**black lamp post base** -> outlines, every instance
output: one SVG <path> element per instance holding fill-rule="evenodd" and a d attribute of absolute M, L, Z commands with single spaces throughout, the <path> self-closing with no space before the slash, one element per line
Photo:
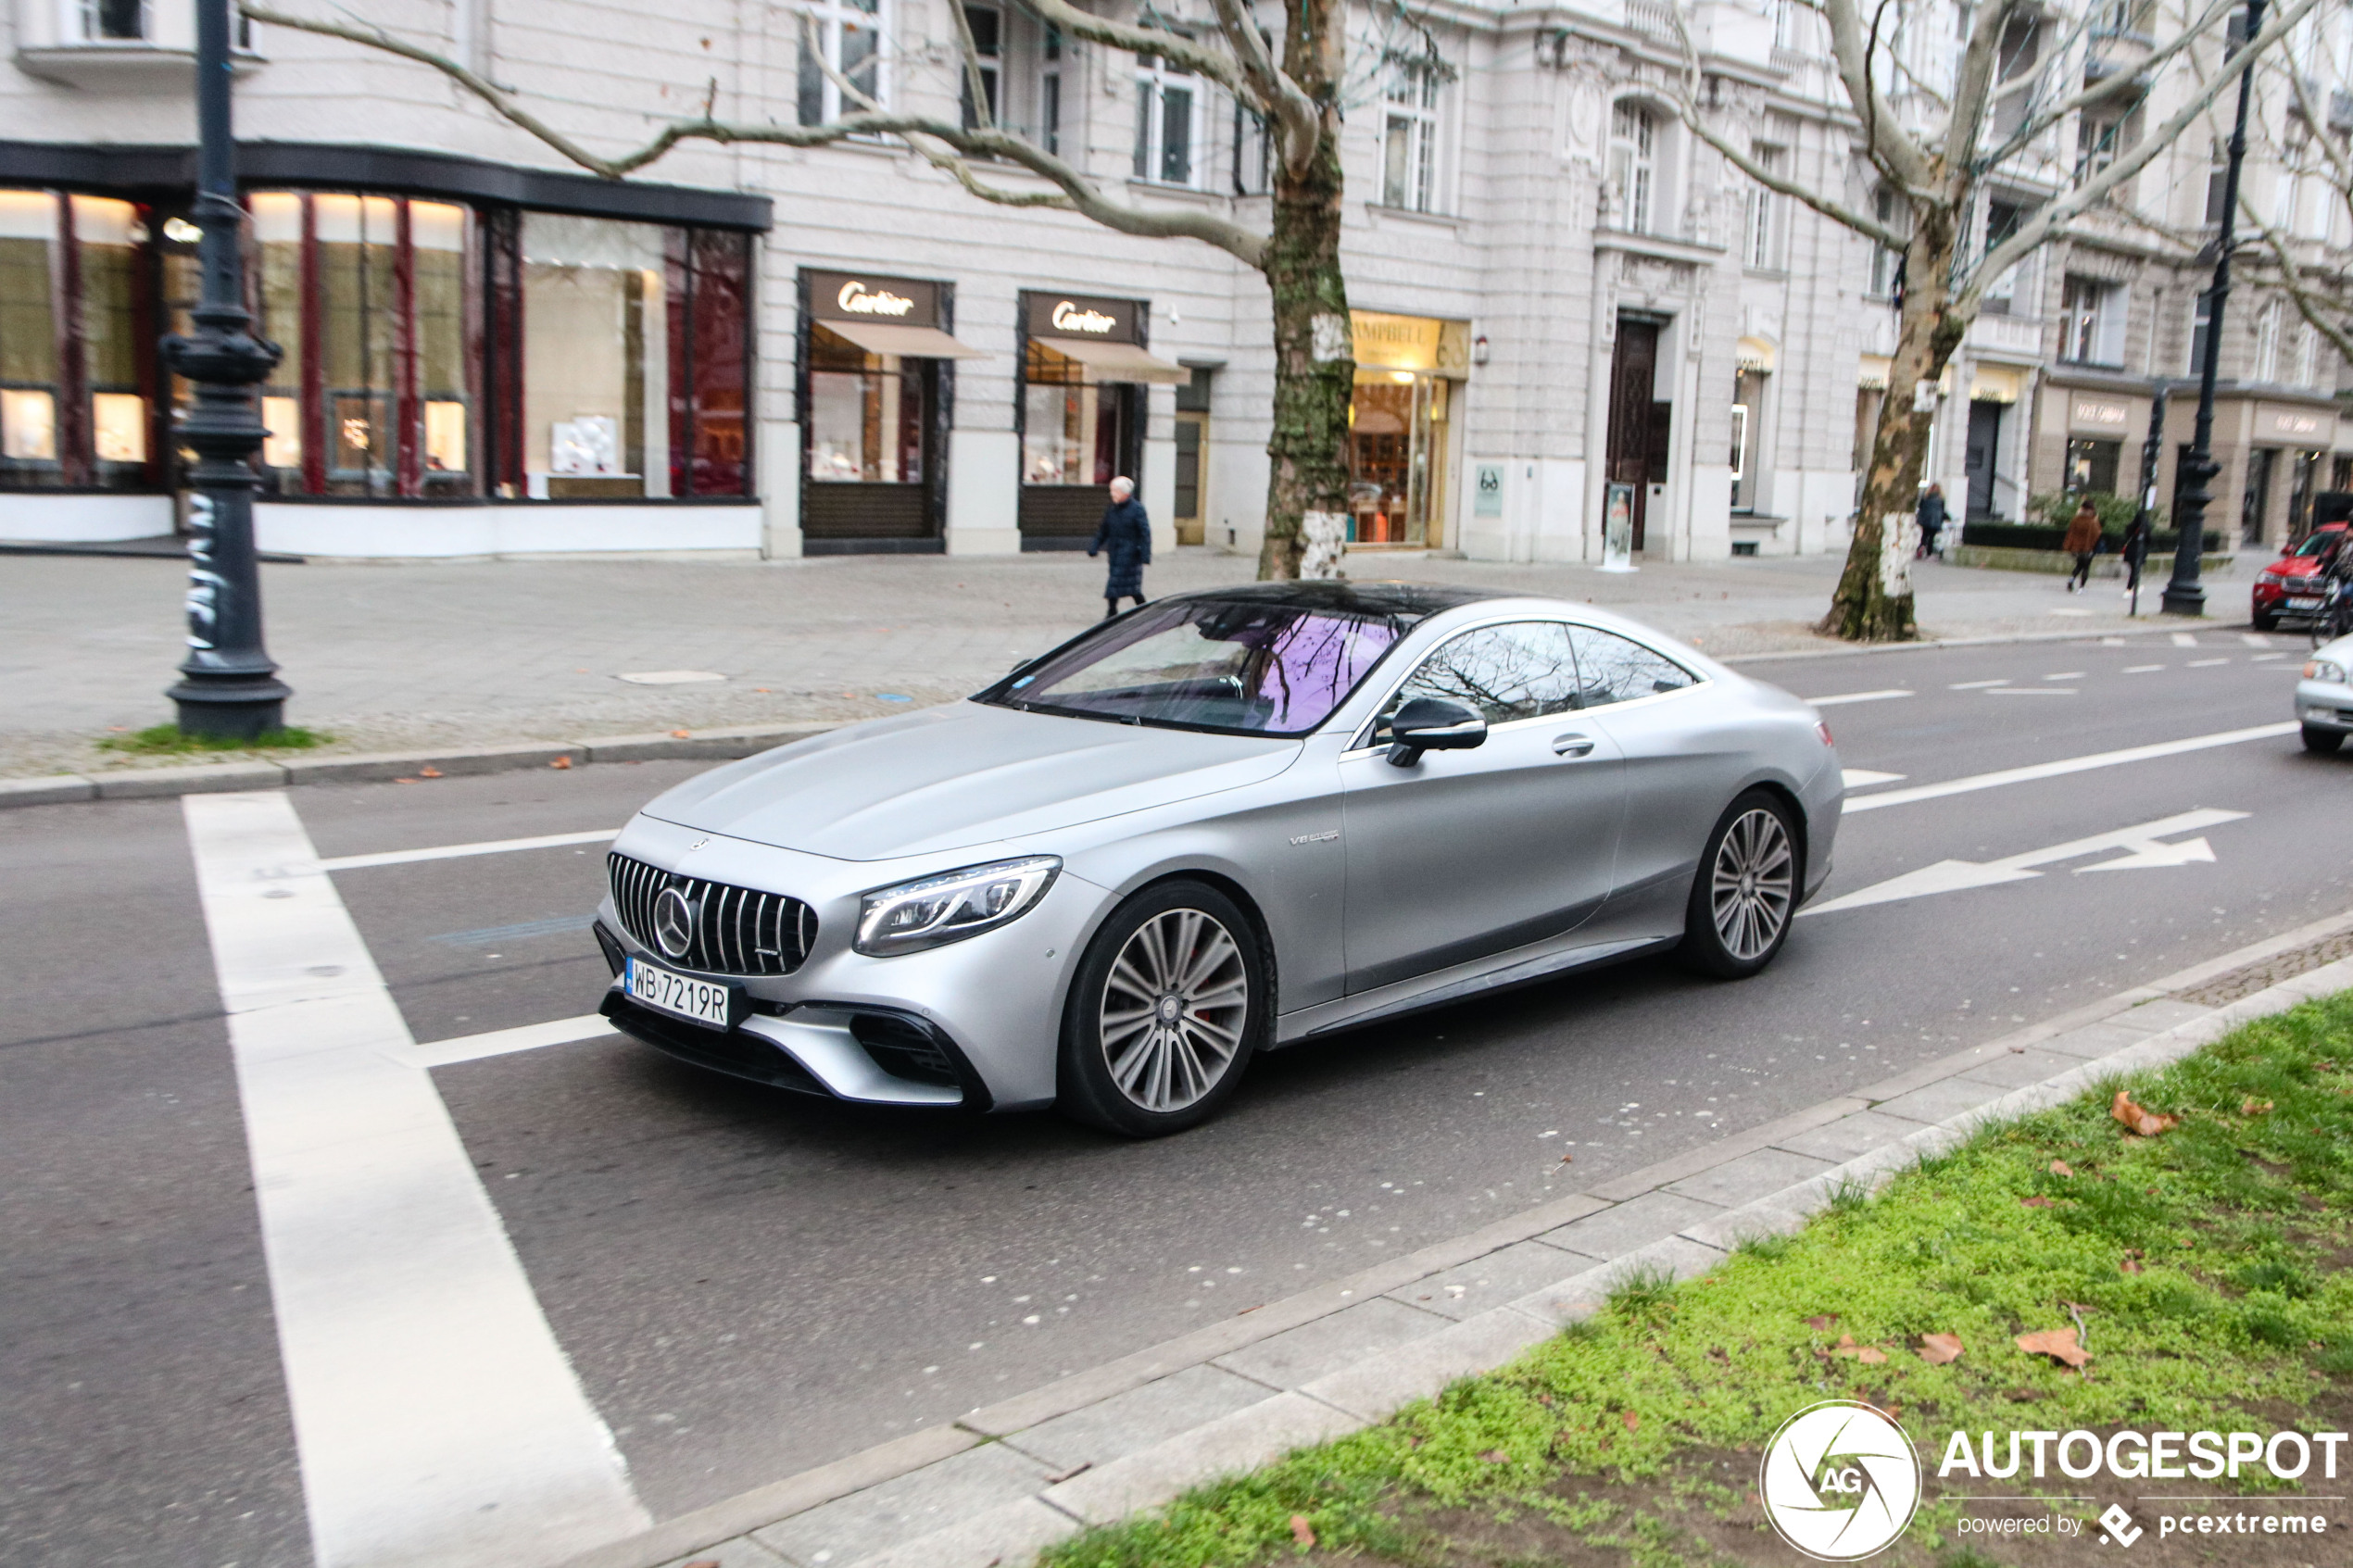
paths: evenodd
<path fill-rule="evenodd" d="M 251 741 L 283 728 L 284 703 L 292 690 L 282 682 L 267 677 L 256 680 L 200 684 L 184 681 L 166 692 L 178 709 L 178 728 L 186 734 L 228 741 Z"/>
<path fill-rule="evenodd" d="M 2206 596 L 2199 583 L 2194 581 L 2185 584 L 2178 582 L 2169 584 L 2162 595 L 2161 613 L 2202 618 L 2206 609 Z"/>

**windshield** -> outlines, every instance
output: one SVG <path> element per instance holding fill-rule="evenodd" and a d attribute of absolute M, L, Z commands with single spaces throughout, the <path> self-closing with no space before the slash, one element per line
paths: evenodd
<path fill-rule="evenodd" d="M 978 700 L 1026 709 L 1204 730 L 1285 736 L 1309 733 L 1339 707 L 1416 618 L 1274 603 L 1189 598 L 1163 601 L 1136 610 L 980 695 Z"/>
<path fill-rule="evenodd" d="M 2307 539 L 2291 554 L 2297 558 L 2307 558 L 2319 555 L 2331 548 L 2346 537 L 2345 530 L 2318 532 Z"/>

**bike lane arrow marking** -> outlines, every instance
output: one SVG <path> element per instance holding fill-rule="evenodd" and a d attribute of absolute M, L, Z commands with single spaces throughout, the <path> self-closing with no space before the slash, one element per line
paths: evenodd
<path fill-rule="evenodd" d="M 1803 917 L 1931 895 L 2033 879 L 2045 874 L 2037 869 L 2108 850 L 2128 851 L 2117 858 L 2077 869 L 2077 872 L 2168 867 L 2215 860 L 2214 851 L 2203 836 L 2176 843 L 2160 842 L 2163 838 L 2244 819 L 2249 813 L 2212 809 L 2198 809 L 1987 862 L 1946 859 L 1801 910 Z"/>

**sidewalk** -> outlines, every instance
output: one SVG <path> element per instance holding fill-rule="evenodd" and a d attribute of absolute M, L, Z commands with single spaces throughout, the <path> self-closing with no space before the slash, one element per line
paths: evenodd
<path fill-rule="evenodd" d="M 271 565 L 262 568 L 269 645 L 295 692 L 287 721 L 335 736 L 330 754 L 456 748 L 593 735 L 853 720 L 962 696 L 1081 628 L 1097 613 L 1102 565 L 1081 555 L 1055 552 L 1013 558 L 847 557 L 726 564 L 646 560 Z M 0 777 L 118 771 L 142 764 L 94 747 L 98 737 L 169 721 L 168 687 L 181 655 L 184 564 L 158 558 L 14 556 L 0 558 L 0 668 L 13 697 L 0 716 Z M 1843 565 L 1839 558 L 1647 565 L 1631 576 L 1587 569 L 1366 554 L 1349 558 L 1351 575 L 1540 592 L 1617 608 L 1719 656 L 1841 646 L 1813 634 Z M 2070 596 L 2051 576 L 1957 569 L 1930 561 L 1915 570 L 1920 623 L 1934 639 L 2114 630 L 2125 623 L 2115 588 Z M 1165 555 L 1147 574 L 1157 595 L 1251 580 L 1255 559 L 1190 548 Z M 2213 586 L 2216 616 L 2237 620 L 2242 588 L 2226 578 Z M 695 671 L 724 679 L 646 686 L 622 675 Z"/>

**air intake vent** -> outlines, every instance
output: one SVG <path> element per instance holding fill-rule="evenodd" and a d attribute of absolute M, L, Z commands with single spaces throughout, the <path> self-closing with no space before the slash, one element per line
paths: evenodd
<path fill-rule="evenodd" d="M 814 914 L 805 903 L 786 896 L 709 882 L 656 868 L 616 852 L 608 856 L 609 877 L 618 916 L 625 931 L 635 942 L 683 968 L 701 972 L 757 976 L 790 974 L 804 962 L 818 929 Z"/>

